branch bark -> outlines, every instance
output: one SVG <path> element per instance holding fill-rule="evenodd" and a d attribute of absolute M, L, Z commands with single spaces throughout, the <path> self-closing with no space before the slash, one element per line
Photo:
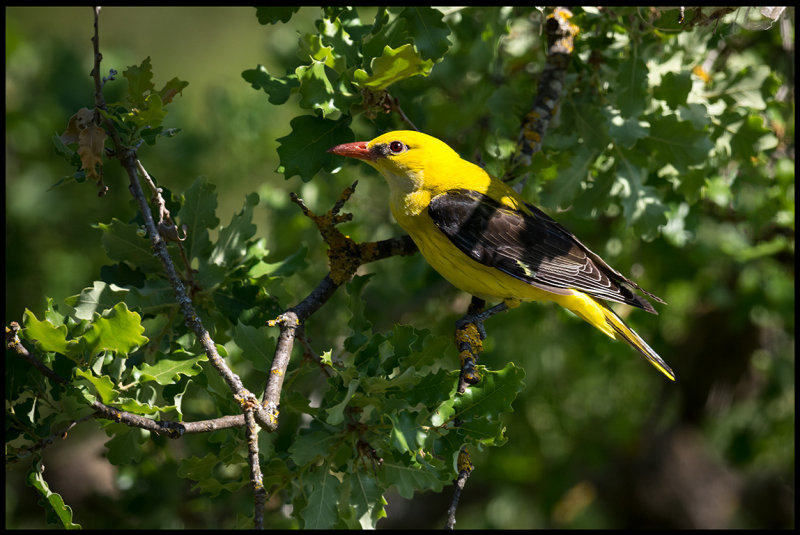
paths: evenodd
<path fill-rule="evenodd" d="M 278 424 L 277 417 L 283 383 L 298 329 L 302 327 L 308 318 L 327 302 L 340 286 L 351 279 L 361 265 L 392 256 L 399 255 L 405 256 L 417 252 L 417 247 L 408 235 L 375 242 L 356 243 L 350 238 L 342 234 L 334 225 L 350 219 L 350 214 L 339 215 L 338 213 L 354 191 L 357 182 L 345 189 L 330 211 L 322 215 L 315 215 L 296 194 L 291 194 L 292 201 L 302 209 L 304 214 L 315 222 L 323 239 L 329 246 L 328 255 L 330 263 L 330 271 L 307 297 L 274 320 L 270 321 L 267 325 L 280 327 L 280 331 L 266 387 L 262 400 L 262 404 L 273 418 L 267 427 L 268 431 L 276 431 Z"/>

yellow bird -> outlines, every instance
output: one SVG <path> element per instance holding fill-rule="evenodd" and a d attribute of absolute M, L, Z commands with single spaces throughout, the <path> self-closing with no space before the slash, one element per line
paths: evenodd
<path fill-rule="evenodd" d="M 425 134 L 413 131 L 393 131 L 366 142 L 347 143 L 331 148 L 328 152 L 365 161 L 384 176 L 389 186 L 391 211 L 400 226 L 408 233 L 430 265 L 457 288 L 488 301 L 502 300 L 501 304 L 486 312 L 498 311 L 517 306 L 523 301 L 553 301 L 571 311 L 613 339 L 621 339 L 640 352 L 654 366 L 672 380 L 676 378 L 670 368 L 649 345 L 601 300 L 623 303 L 657 314 L 650 302 L 636 294 L 637 289 L 658 302 L 664 302 L 615 270 L 558 223 L 536 207 L 527 203 L 517 192 L 476 165 L 464 160 L 444 142 Z"/>

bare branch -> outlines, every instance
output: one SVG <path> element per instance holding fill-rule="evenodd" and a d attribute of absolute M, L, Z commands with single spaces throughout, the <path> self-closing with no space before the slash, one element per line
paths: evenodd
<path fill-rule="evenodd" d="M 176 294 L 177 302 L 185 318 L 187 326 L 194 332 L 210 361 L 223 378 L 242 408 L 252 407 L 259 423 L 266 424 L 270 419 L 269 414 L 261 408 L 255 396 L 244 387 L 239 376 L 233 373 L 219 354 L 213 341 L 195 310 L 183 284 L 168 253 L 165 241 L 159 233 L 138 178 L 138 169 L 141 165 L 138 161 L 135 149 L 125 147 L 112 121 L 106 120 L 107 129 L 113 141 L 116 156 L 127 173 L 130 181 L 130 190 L 140 209 L 155 255 L 162 262 L 169 281 Z M 95 9 L 94 27 L 95 31 L 93 39 L 94 49 L 94 67 L 91 73 L 95 83 L 95 100 L 97 108 L 107 109 L 101 91 L 102 86 L 100 78 L 100 63 L 102 56 L 99 51 L 98 15 L 100 9 Z"/>
<path fill-rule="evenodd" d="M 465 487 L 466 481 L 474 468 L 474 466 L 471 462 L 469 453 L 465 445 L 460 451 L 458 456 L 457 465 L 459 472 L 457 478 L 454 482 L 454 492 L 451 504 L 448 509 L 447 518 L 445 529 L 453 530 L 456 522 L 455 515 L 461 493 Z"/>
<path fill-rule="evenodd" d="M 361 265 L 395 255 L 410 255 L 419 250 L 408 235 L 376 242 L 357 243 L 334 227 L 339 223 L 350 220 L 351 214 L 337 214 L 355 190 L 357 182 L 344 190 L 342 194 L 330 211 L 320 216 L 311 211 L 296 194 L 292 193 L 290 197 L 317 226 L 324 240 L 329 246 L 328 254 L 330 265 L 330 272 L 305 299 L 274 320 L 269 321 L 268 326 L 280 326 L 280 332 L 265 391 L 262 400 L 262 404 L 273 418 L 266 427 L 270 432 L 277 429 L 277 418 L 281 391 L 297 331 L 313 313 L 317 311 L 334 293 L 340 285 L 350 280 Z"/>
<path fill-rule="evenodd" d="M 266 490 L 263 484 L 263 478 L 260 465 L 258 443 L 258 432 L 252 410 L 246 410 L 244 414 L 246 425 L 246 429 L 248 448 L 248 457 L 251 473 L 250 479 L 254 494 L 254 525 L 256 529 L 263 529 L 263 513 L 266 500 Z"/>
<path fill-rule="evenodd" d="M 545 26 L 548 44 L 546 63 L 539 79 L 537 95 L 531 110 L 525 116 L 522 123 L 515 152 L 510 161 L 510 167 L 503 177 L 503 181 L 509 181 L 516 177 L 515 173 L 520 169 L 530 165 L 532 156 L 541 149 L 543 139 L 551 120 L 555 116 L 562 94 L 566 72 L 573 49 L 574 38 L 579 32 L 579 28 L 568 20 L 573 16 L 571 12 L 564 8 L 555 8 L 547 18 Z"/>

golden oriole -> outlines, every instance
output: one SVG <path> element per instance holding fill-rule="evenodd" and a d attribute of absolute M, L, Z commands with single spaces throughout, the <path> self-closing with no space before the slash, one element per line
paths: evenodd
<path fill-rule="evenodd" d="M 615 270 L 548 215 L 525 201 L 517 192 L 476 165 L 464 160 L 445 143 L 433 137 L 414 131 L 393 131 L 366 142 L 347 143 L 331 148 L 328 152 L 362 160 L 378 170 L 387 180 L 390 192 L 390 209 L 399 224 L 408 233 L 431 266 L 456 287 L 487 301 L 502 300 L 503 308 L 516 306 L 522 301 L 553 301 L 571 311 L 613 339 L 620 338 L 644 355 L 649 362 L 671 379 L 675 378 L 671 369 L 647 343 L 600 299 L 624 303 L 657 314 L 650 302 L 636 294 L 637 290 L 659 302 L 664 302 Z"/>

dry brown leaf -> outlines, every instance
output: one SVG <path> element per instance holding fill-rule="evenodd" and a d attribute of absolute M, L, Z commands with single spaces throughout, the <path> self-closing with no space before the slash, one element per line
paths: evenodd
<path fill-rule="evenodd" d="M 93 110 L 86 108 L 82 108 L 71 117 L 68 123 L 68 127 L 60 137 L 60 140 L 66 145 L 78 142 L 80 133 L 92 123 L 94 114 Z"/>
<path fill-rule="evenodd" d="M 86 176 L 97 181 L 102 179 L 101 173 L 104 143 L 107 136 L 106 132 L 101 128 L 94 124 L 90 124 L 80 132 L 78 141 L 79 146 L 77 151 L 81 159 L 82 167 L 86 171 Z M 99 163 L 99 170 L 97 166 Z"/>

